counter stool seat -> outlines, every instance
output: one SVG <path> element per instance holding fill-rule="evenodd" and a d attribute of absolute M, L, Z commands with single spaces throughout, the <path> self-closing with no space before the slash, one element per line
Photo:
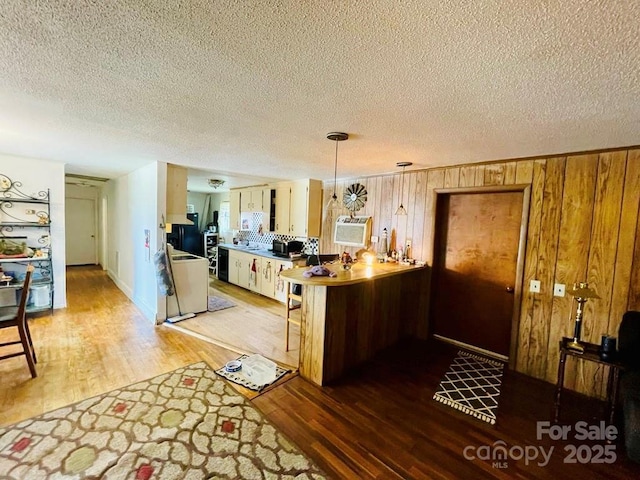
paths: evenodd
<path fill-rule="evenodd" d="M 286 351 L 289 351 L 290 328 L 290 324 L 294 324 L 300 326 L 301 324 L 300 320 L 296 319 L 291 316 L 291 312 L 297 310 L 301 308 L 302 296 L 293 292 L 294 286 L 296 284 L 288 283 L 287 291 L 286 306 L 286 312 L 285 316 L 286 320 L 286 336 L 285 334 Z"/>

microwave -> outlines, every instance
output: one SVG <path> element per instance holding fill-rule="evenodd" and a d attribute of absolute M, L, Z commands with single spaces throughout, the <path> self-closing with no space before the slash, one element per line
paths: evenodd
<path fill-rule="evenodd" d="M 292 255 L 299 254 L 302 252 L 304 244 L 300 241 L 290 240 L 292 241 L 286 241 L 278 239 L 273 239 L 272 250 L 275 255 L 283 257 L 289 257 Z"/>
<path fill-rule="evenodd" d="M 338 216 L 334 231 L 334 243 L 345 246 L 362 247 L 366 248 L 369 244 L 371 233 L 371 216 L 356 216 L 352 217 L 347 215 Z"/>

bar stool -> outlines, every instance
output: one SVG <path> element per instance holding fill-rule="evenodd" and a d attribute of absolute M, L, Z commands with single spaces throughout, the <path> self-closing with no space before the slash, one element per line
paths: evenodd
<path fill-rule="evenodd" d="M 291 312 L 301 308 L 302 297 L 301 294 L 295 293 L 298 287 L 301 289 L 301 285 L 295 284 L 289 282 L 287 287 L 286 308 L 285 319 L 286 317 L 286 351 L 289 351 L 290 325 L 292 323 L 299 326 L 301 325 L 300 320 L 291 316 Z"/>

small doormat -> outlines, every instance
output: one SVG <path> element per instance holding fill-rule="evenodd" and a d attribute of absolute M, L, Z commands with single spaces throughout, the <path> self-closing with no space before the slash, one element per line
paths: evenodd
<path fill-rule="evenodd" d="M 251 390 L 260 392 L 266 387 L 275 383 L 286 374 L 291 372 L 292 370 L 283 368 L 276 364 L 276 377 L 274 381 L 263 385 L 259 385 L 253 382 L 240 370 L 236 372 L 228 372 L 224 366 L 216 370 L 215 373 L 233 382 Z M 241 361 L 249 356 L 244 354 L 237 358 Z"/>
<path fill-rule="evenodd" d="M 495 425 L 503 371 L 505 363 L 460 350 L 441 381 L 433 398 L 438 401 L 479 419 Z"/>
<path fill-rule="evenodd" d="M 220 297 L 212 296 L 208 296 L 208 312 L 212 312 L 225 309 L 236 306 L 236 304 L 224 298 Z"/>

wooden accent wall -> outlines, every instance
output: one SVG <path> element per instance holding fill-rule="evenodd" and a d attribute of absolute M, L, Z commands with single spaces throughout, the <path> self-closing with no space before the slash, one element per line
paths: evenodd
<path fill-rule="evenodd" d="M 366 186 L 369 200 L 358 215 L 371 215 L 373 219 L 373 235 L 380 235 L 385 227 L 389 231 L 391 246 L 401 247 L 408 238 L 412 240 L 414 257 L 432 264 L 435 214 L 435 189 L 495 185 L 531 184 L 531 195 L 524 274 L 517 348 L 516 370 L 550 382 L 556 382 L 559 339 L 573 332 L 572 297 L 553 297 L 553 283 L 565 283 L 569 289 L 574 282 L 588 281 L 601 298 L 587 303 L 585 308 L 583 339 L 598 344 L 603 333 L 617 336 L 619 323 L 625 310 L 640 310 L 640 149 L 551 156 L 547 158 L 503 161 L 405 172 L 402 200 L 409 214 L 405 217 L 394 216 L 401 194 L 401 173 L 341 181 L 337 185 L 337 194 L 340 199 L 345 188 L 356 181 Z M 602 396 L 602 370 L 579 360 L 568 362 L 566 382 L 569 387 L 591 395 Z M 333 217 L 324 218 L 320 253 L 339 253 L 344 249 L 332 243 Z M 542 293 L 529 294 L 527 286 L 532 278 L 542 281 Z M 323 205 L 333 190 L 333 185 L 325 184 Z M 354 254 L 356 249 L 345 249 Z"/>

